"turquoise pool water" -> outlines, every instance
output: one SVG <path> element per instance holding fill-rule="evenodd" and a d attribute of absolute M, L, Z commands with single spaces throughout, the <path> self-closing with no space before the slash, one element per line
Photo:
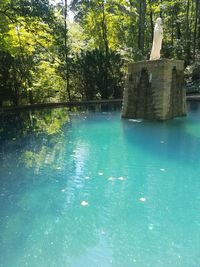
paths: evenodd
<path fill-rule="evenodd" d="M 114 110 L 68 113 L 66 109 L 47 110 L 14 114 L 1 115 L 0 137 L 0 266 L 7 267 L 130 267 L 200 267 L 200 104 L 190 103 L 188 116 L 163 123 L 156 122 L 121 120 L 119 110 Z"/>

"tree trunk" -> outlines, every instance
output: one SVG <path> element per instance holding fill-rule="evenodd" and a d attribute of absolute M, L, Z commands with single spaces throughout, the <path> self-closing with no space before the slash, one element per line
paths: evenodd
<path fill-rule="evenodd" d="M 180 40 L 181 38 L 181 30 L 179 16 L 180 9 L 180 5 L 177 3 L 176 5 L 175 3 L 173 10 L 172 9 L 173 15 L 173 27 L 176 26 L 175 28 L 177 28 L 173 31 L 176 31 L 176 38 Z"/>
<path fill-rule="evenodd" d="M 101 1 L 102 15 L 102 34 L 104 46 L 105 59 L 104 74 L 104 84 L 102 89 L 102 93 L 101 95 L 102 99 L 105 99 L 109 97 L 108 88 L 108 77 L 109 59 L 109 48 L 107 34 L 107 27 L 106 20 L 105 9 L 105 5 L 104 0 Z"/>
<path fill-rule="evenodd" d="M 65 0 L 64 5 L 65 3 L 64 8 L 64 41 L 65 57 L 65 69 L 66 67 L 65 71 L 66 71 L 65 77 L 66 83 L 66 88 L 69 102 L 70 100 L 71 102 L 71 95 L 69 81 L 69 66 L 68 49 L 69 49 L 68 46 L 67 42 L 68 40 L 68 36 L 67 19 L 67 15 L 68 11 L 67 6 L 67 0 Z"/>
<path fill-rule="evenodd" d="M 195 19 L 194 28 L 193 43 L 193 60 L 195 63 L 196 57 L 196 49 L 197 35 L 197 31 L 198 17 L 199 13 L 198 15 L 198 10 L 199 0 L 196 0 L 195 11 Z"/>
<path fill-rule="evenodd" d="M 163 1 L 164 0 L 160 0 L 160 18 L 164 17 L 163 16 L 163 11 L 162 13 L 163 5 L 162 7 Z"/>
<path fill-rule="evenodd" d="M 154 26 L 153 17 L 152 4 L 152 0 L 149 0 L 148 3 L 149 3 L 150 11 L 149 15 L 150 17 L 151 32 L 151 39 L 153 43 L 154 33 Z"/>
<path fill-rule="evenodd" d="M 138 41 L 138 47 L 141 51 L 143 55 L 144 53 L 144 40 L 145 30 L 146 14 L 146 0 L 140 0 L 139 9 L 139 24 Z"/>
<path fill-rule="evenodd" d="M 131 16 L 130 14 L 129 27 L 130 30 L 129 31 L 130 36 L 129 38 L 130 44 L 129 44 L 131 48 L 133 48 L 135 41 L 135 33 L 137 25 L 136 27 L 135 22 L 135 8 L 134 1 L 136 0 L 129 0 L 130 12 Z"/>
<path fill-rule="evenodd" d="M 200 49 L 200 3 L 198 3 L 198 16 L 197 31 L 197 48 Z"/>
<path fill-rule="evenodd" d="M 171 10 L 171 44 L 173 48 L 174 42 L 174 5 Z"/>
<path fill-rule="evenodd" d="M 190 0 L 187 0 L 186 13 L 186 64 L 188 65 L 190 61 L 190 36 L 189 22 L 189 18 L 190 4 Z"/>

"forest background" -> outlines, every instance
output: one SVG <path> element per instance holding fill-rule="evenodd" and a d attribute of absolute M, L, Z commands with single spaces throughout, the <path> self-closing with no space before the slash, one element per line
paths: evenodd
<path fill-rule="evenodd" d="M 185 60 L 185 79 L 188 92 L 200 92 L 200 0 L 194 0 L 73 0 L 69 1 L 27 0 L 0 0 L 0 106 L 24 105 L 37 103 L 60 102 L 76 100 L 113 99 L 122 98 L 126 70 L 128 62 L 149 59 L 153 36 L 154 23 L 157 17 L 161 16 L 163 20 L 164 34 L 162 53 L 162 58 L 181 59 Z"/>

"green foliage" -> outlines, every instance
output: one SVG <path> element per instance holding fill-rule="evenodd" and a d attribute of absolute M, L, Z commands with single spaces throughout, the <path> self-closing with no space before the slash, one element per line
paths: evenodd
<path fill-rule="evenodd" d="M 74 73 L 77 78 L 77 82 L 76 86 L 78 87 L 81 92 L 83 98 L 88 100 L 97 98 L 101 97 L 103 99 L 107 99 L 112 97 L 117 98 L 122 98 L 123 78 L 123 74 L 122 70 L 123 62 L 121 59 L 120 55 L 110 51 L 108 57 L 109 62 L 108 71 L 108 75 L 106 78 L 106 72 L 105 65 L 106 59 L 104 53 L 97 49 L 94 50 L 83 52 L 77 57 L 75 64 Z M 107 78 L 107 86 L 105 86 L 105 79 Z"/>
<path fill-rule="evenodd" d="M 35 65 L 34 70 L 31 71 L 32 78 L 32 82 L 30 87 L 28 89 L 32 94 L 33 102 L 36 103 L 59 102 L 60 101 L 62 94 L 64 90 L 64 80 L 57 74 L 56 70 L 58 66 L 58 64 L 56 63 L 52 63 L 47 60 L 41 60 L 40 59 L 39 64 Z"/>
<path fill-rule="evenodd" d="M 127 62 L 149 58 L 152 43 L 154 23 L 157 17 L 161 15 L 163 19 L 164 29 L 164 35 L 162 57 L 180 59 L 185 59 L 185 66 L 199 63 L 200 57 L 200 2 L 196 0 L 133 0 L 91 0 L 71 0 L 71 9 L 75 15 L 75 21 L 67 20 L 67 8 L 62 1 L 57 1 L 39 0 L 0 0 L 0 105 L 13 105 L 63 101 L 67 101 L 72 99 L 117 98 L 122 97 L 124 73 Z M 189 72 L 190 77 L 193 77 L 193 72 Z"/>
<path fill-rule="evenodd" d="M 12 78 L 10 74 L 13 63 L 13 59 L 11 55 L 5 52 L 1 51 L 0 52 L 0 107 L 3 101 L 3 100 L 7 100 L 11 98 L 12 98 L 13 94 L 11 82 L 11 78 Z"/>
<path fill-rule="evenodd" d="M 200 63 L 195 63 L 197 64 L 193 64 L 187 67 L 185 71 L 186 84 L 186 88 L 188 93 L 199 93 L 200 91 Z"/>
<path fill-rule="evenodd" d="M 1 55 L 6 55 L 6 61 L 4 60 L 0 62 L 6 65 L 2 69 L 0 84 L 1 88 L 0 97 L 0 105 L 7 102 L 8 99 L 12 105 L 25 104 L 28 102 L 32 104 L 34 102 L 32 89 L 35 85 L 34 83 L 38 73 L 33 70 L 37 69 L 38 61 L 40 54 L 46 53 L 49 59 L 49 51 L 52 45 L 53 37 L 48 24 L 52 23 L 52 13 L 50 9 L 47 10 L 47 2 L 43 1 L 0 1 L 0 19 L 1 27 L 0 36 L 0 49 Z M 43 88 L 40 89 L 42 95 Z"/>

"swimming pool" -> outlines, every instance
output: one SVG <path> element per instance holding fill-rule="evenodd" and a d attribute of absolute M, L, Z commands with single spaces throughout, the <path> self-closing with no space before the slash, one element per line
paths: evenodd
<path fill-rule="evenodd" d="M 65 109 L 45 110 L 1 115 L 0 142 L 0 266 L 5 267 L 58 267 L 166 267 L 200 267 L 200 104 L 190 102 L 188 109 L 188 116 L 165 122 L 151 122 L 139 120 L 125 120 L 120 118 L 120 110 L 110 109 L 99 111 L 69 112 Z"/>

